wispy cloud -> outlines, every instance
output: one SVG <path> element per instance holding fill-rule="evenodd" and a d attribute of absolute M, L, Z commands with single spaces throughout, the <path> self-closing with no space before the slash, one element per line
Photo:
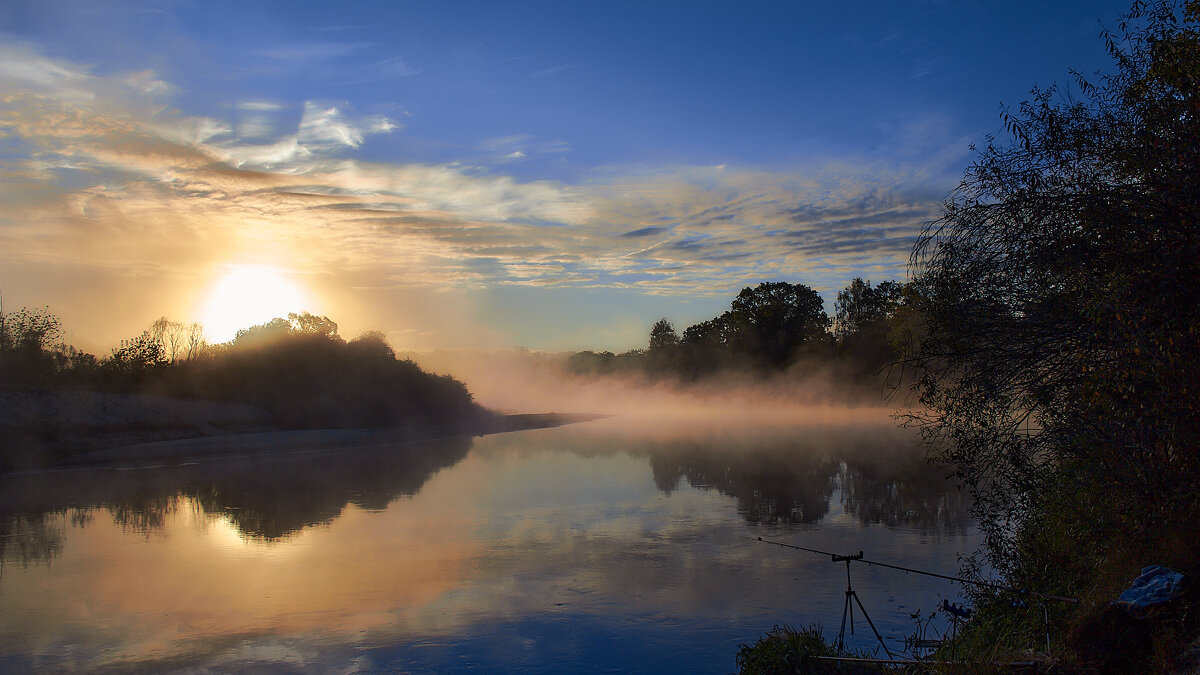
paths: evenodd
<path fill-rule="evenodd" d="M 380 115 L 356 115 L 346 104 L 307 101 L 294 128 L 282 129 L 281 103 L 247 100 L 229 107 L 236 120 L 184 115 L 166 105 L 173 89 L 150 73 L 98 78 L 83 68 L 11 44 L 0 49 L 5 88 L 0 109 L 0 131 L 10 148 L 0 192 L 6 207 L 0 215 L 0 259 L 28 264 L 119 270 L 121 274 L 180 274 L 246 255 L 280 255 L 291 268 L 322 276 L 434 288 L 484 288 L 511 284 L 535 287 L 633 289 L 653 295 L 726 296 L 746 284 L 778 277 L 833 291 L 866 268 L 890 277 L 902 274 L 912 239 L 941 196 L 922 177 L 922 168 L 819 161 L 772 171 L 722 166 L 682 166 L 608 170 L 578 184 L 519 180 L 499 172 L 465 166 L 363 161 L 355 156 L 373 134 L 402 133 L 397 122 Z M 557 146 L 524 133 L 482 141 L 479 150 L 496 154 L 553 151 Z M 335 56 L 339 50 L 326 46 L 313 52 Z"/>
<path fill-rule="evenodd" d="M 314 42 L 294 42 L 258 49 L 254 53 L 259 58 L 302 65 L 310 65 L 314 63 L 335 60 L 373 47 L 371 43 L 359 42 L 312 41 Z"/>
<path fill-rule="evenodd" d="M 492 164 L 502 164 L 517 160 L 535 157 L 541 157 L 569 152 L 571 148 L 570 144 L 564 141 L 549 141 L 538 139 L 534 135 L 526 133 L 520 133 L 499 137 L 488 138 L 478 144 L 477 149 L 485 153 L 485 162 Z"/>
<path fill-rule="evenodd" d="M 238 67 L 248 71 L 281 76 L 300 74 L 323 81 L 334 81 L 344 84 L 358 84 L 393 80 L 420 75 L 421 70 L 399 54 L 395 54 L 385 45 L 367 41 L 293 40 L 246 51 Z"/>
<path fill-rule="evenodd" d="M 577 66 L 569 64 L 565 64 L 546 68 L 531 73 L 530 77 L 537 79 L 548 77 L 576 68 Z"/>

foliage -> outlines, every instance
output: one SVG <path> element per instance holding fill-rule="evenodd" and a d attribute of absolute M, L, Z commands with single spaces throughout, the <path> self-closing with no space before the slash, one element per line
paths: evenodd
<path fill-rule="evenodd" d="M 685 379 L 692 379 L 727 368 L 750 368 L 762 372 L 777 371 L 786 368 L 807 352 L 820 351 L 828 346 L 828 318 L 824 311 L 822 298 L 808 286 L 783 282 L 768 282 L 742 289 L 732 302 L 729 310 L 716 318 L 687 327 L 680 338 L 666 319 L 659 320 L 651 330 L 650 348 L 653 370 L 662 371 L 674 370 Z"/>
<path fill-rule="evenodd" d="M 908 339 L 917 309 L 916 294 L 911 285 L 887 280 L 876 286 L 857 278 L 839 294 L 837 340 L 832 332 L 820 295 L 808 286 L 771 281 L 742 289 L 731 303 L 729 310 L 716 317 L 689 326 L 680 334 L 667 318 L 660 319 L 650 328 L 648 348 L 620 353 L 583 351 L 572 354 L 565 362 L 565 370 L 576 375 L 639 375 L 691 383 L 734 371 L 739 375 L 769 376 L 787 371 L 806 374 L 818 368 L 838 381 L 845 396 L 865 395 L 886 367 L 899 357 L 899 345 Z"/>
<path fill-rule="evenodd" d="M 62 333 L 61 321 L 46 308 L 23 308 L 13 313 L 4 313 L 0 308 L 0 350 L 5 352 L 25 350 L 45 351 L 51 349 L 59 343 Z"/>
<path fill-rule="evenodd" d="M 779 675 L 800 672 L 802 668 L 809 665 L 806 657 L 815 656 L 836 656 L 837 652 L 832 645 L 825 643 L 820 625 L 814 625 L 797 631 L 787 626 L 776 626 L 754 643 L 740 645 L 736 660 L 740 675 Z"/>
<path fill-rule="evenodd" d="M 287 428 L 335 428 L 410 425 L 447 431 L 482 415 L 464 384 L 452 378 L 427 374 L 410 360 L 398 360 L 381 332 L 368 332 L 346 343 L 336 332 L 336 324 L 324 317 L 290 315 L 290 321 L 278 319 L 240 332 L 231 344 L 202 359 L 179 364 L 173 373 L 161 381 L 158 387 L 167 393 L 220 400 L 240 400 L 262 406 Z"/>
<path fill-rule="evenodd" d="M 97 389 L 110 392 L 164 394 L 170 396 L 251 403 L 269 413 L 279 428 L 403 427 L 406 432 L 458 433 L 484 428 L 492 415 L 477 405 L 463 383 L 450 377 L 426 373 L 410 360 L 399 360 L 381 332 L 371 330 L 346 343 L 338 334 L 333 320 L 308 314 L 294 314 L 243 330 L 230 345 L 207 346 L 201 328 L 160 318 L 138 336 L 124 341 L 102 360 L 61 343 L 61 322 L 47 310 L 23 310 L 9 314 L 0 312 L 0 384 L 23 389 Z M 60 458 L 65 436 L 71 435 L 52 420 L 35 419 L 0 429 L 0 445 L 8 448 L 0 456 L 0 471 L 20 465 L 37 466 Z"/>
<path fill-rule="evenodd" d="M 305 313 L 289 313 L 286 319 L 277 317 L 265 323 L 238 330 L 232 343 L 234 346 L 241 347 L 264 344 L 279 340 L 292 335 L 318 335 L 341 341 L 336 323 L 327 317 Z"/>
<path fill-rule="evenodd" d="M 859 655 L 840 651 L 824 640 L 821 626 L 815 624 L 798 631 L 788 626 L 776 626 L 754 643 L 740 645 L 736 659 L 739 675 L 791 675 L 795 673 L 879 673 L 881 669 L 868 665 L 817 661 L 811 657 L 855 656 Z"/>
<path fill-rule="evenodd" d="M 834 334 L 837 340 L 840 353 L 853 354 L 855 359 L 864 369 L 875 371 L 897 360 L 900 355 L 892 338 L 894 320 L 908 296 L 905 285 L 894 281 L 884 281 L 873 287 L 870 282 L 857 277 L 844 289 L 838 293 L 835 307 Z"/>
<path fill-rule="evenodd" d="M 913 253 L 914 286 L 921 291 L 920 325 L 909 361 L 918 367 L 921 410 L 912 411 L 908 421 L 921 426 L 935 453 L 972 487 L 991 566 L 1021 587 L 1069 594 L 1090 586 L 1138 532 L 1164 532 L 1196 515 L 1195 496 L 1200 485 L 1200 419 L 1195 398 L 1200 388 L 1200 305 L 1195 301 L 1200 269 L 1200 2 L 1189 0 L 1180 6 L 1169 2 L 1137 3 L 1120 24 L 1120 34 L 1103 34 L 1117 70 L 1092 82 L 1076 74 L 1079 99 L 1053 88 L 1034 90 L 1031 100 L 1003 116 L 1011 141 L 989 140 L 936 221 L 927 226 Z M 1164 549 L 1160 540 L 1135 555 Z"/>
<path fill-rule="evenodd" d="M 783 282 L 766 282 L 752 288 L 744 288 L 733 301 L 727 316 L 728 343 L 733 351 L 768 368 L 780 369 L 790 364 L 802 346 L 825 340 L 829 323 L 820 295 L 808 286 Z"/>
<path fill-rule="evenodd" d="M 9 384 L 39 385 L 48 382 L 67 361 L 66 347 L 61 343 L 62 335 L 61 321 L 46 308 L 23 308 L 15 312 L 5 313 L 0 307 L 0 380 Z"/>
<path fill-rule="evenodd" d="M 122 341 L 122 345 L 113 351 L 110 357 L 103 361 L 102 368 L 109 379 L 109 384 L 118 388 L 125 388 L 142 383 L 153 374 L 160 371 L 170 363 L 167 357 L 162 339 L 147 331 L 132 339 Z"/>
<path fill-rule="evenodd" d="M 666 318 L 662 318 L 651 327 L 648 349 L 646 353 L 646 369 L 653 373 L 671 373 L 678 371 L 680 355 L 679 351 L 680 337 L 675 328 Z"/>
<path fill-rule="evenodd" d="M 680 338 L 674 327 L 665 317 L 654 324 L 650 332 L 649 349 L 649 353 L 654 353 L 664 350 L 670 350 L 676 348 L 680 342 Z"/>
<path fill-rule="evenodd" d="M 163 355 L 166 360 L 171 363 L 200 357 L 207 347 L 207 342 L 204 337 L 203 328 L 199 323 L 184 324 L 162 317 L 151 324 L 147 332 L 151 338 L 157 341 L 162 345 Z"/>
<path fill-rule="evenodd" d="M 903 284 L 893 281 L 883 281 L 873 288 L 870 281 L 864 281 L 860 278 L 855 278 L 847 287 L 838 293 L 835 305 L 835 337 L 841 340 L 879 325 L 885 323 L 903 297 Z"/>
<path fill-rule="evenodd" d="M 566 370 L 575 375 L 581 375 L 590 376 L 640 372 L 644 365 L 645 352 L 638 350 L 631 350 L 617 355 L 610 351 L 597 352 L 587 350 L 570 355 L 566 362 Z"/>

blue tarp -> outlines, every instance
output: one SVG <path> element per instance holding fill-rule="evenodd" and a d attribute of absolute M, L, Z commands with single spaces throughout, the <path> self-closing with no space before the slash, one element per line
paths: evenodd
<path fill-rule="evenodd" d="M 1114 604 L 1123 608 L 1132 614 L 1140 614 L 1151 607 L 1169 602 L 1182 590 L 1183 575 L 1175 570 L 1158 565 L 1146 566 L 1129 588 L 1121 594 Z"/>

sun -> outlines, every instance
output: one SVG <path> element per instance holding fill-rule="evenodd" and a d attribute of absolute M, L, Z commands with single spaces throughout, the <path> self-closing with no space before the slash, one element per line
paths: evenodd
<path fill-rule="evenodd" d="M 234 338 L 238 330 L 266 322 L 275 317 L 286 317 L 288 313 L 306 311 L 307 297 L 300 287 L 288 280 L 288 272 L 260 266 L 237 266 L 231 268 L 214 283 L 201 320 L 208 338 L 211 342 L 226 342 Z"/>

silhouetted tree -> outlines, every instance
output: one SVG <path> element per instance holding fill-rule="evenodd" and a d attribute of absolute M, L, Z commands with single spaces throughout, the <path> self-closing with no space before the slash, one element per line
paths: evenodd
<path fill-rule="evenodd" d="M 974 489 L 993 564 L 1008 574 L 1021 568 L 1021 551 L 1012 535 L 1033 531 L 1049 494 L 1069 504 L 1088 495 L 1098 498 L 1073 521 L 1081 530 L 1118 517 L 1134 528 L 1158 524 L 1166 513 L 1194 514 L 1200 481 L 1200 416 L 1195 397 L 1200 390 L 1200 302 L 1200 79 L 1200 2 L 1191 0 L 1180 6 L 1166 2 L 1138 3 L 1122 23 L 1120 35 L 1104 34 L 1117 71 L 1091 82 L 1076 74 L 1079 98 L 1060 95 L 1055 88 L 1034 90 L 1032 99 L 1003 117 L 1012 141 L 989 140 L 938 218 L 922 234 L 913 256 L 915 282 L 929 295 L 922 313 L 926 331 L 912 358 L 920 367 L 921 410 L 911 413 L 942 455 Z"/>
<path fill-rule="evenodd" d="M 106 377 L 106 384 L 117 389 L 125 389 L 142 384 L 152 376 L 162 371 L 169 363 L 162 340 L 147 331 L 134 338 L 122 341 L 121 346 L 113 350 L 110 356 L 101 362 L 101 367 Z"/>
<path fill-rule="evenodd" d="M 168 319 L 164 316 L 152 323 L 147 332 L 162 344 L 164 356 L 169 363 L 173 363 L 182 350 L 185 330 L 183 324 Z"/>
<path fill-rule="evenodd" d="M 291 320 L 277 319 L 239 332 L 234 341 L 203 360 L 179 365 L 178 372 L 162 379 L 161 386 L 174 394 L 254 403 L 271 413 L 279 424 L 289 428 L 404 427 L 442 431 L 471 430 L 488 416 L 474 401 L 464 385 L 453 378 L 426 373 L 410 360 L 399 360 L 381 332 L 371 330 L 346 343 L 336 332 L 336 324 L 328 318 L 293 314 Z"/>
<path fill-rule="evenodd" d="M 873 288 L 870 282 L 856 277 L 847 287 L 838 293 L 835 308 L 834 332 L 839 341 L 844 340 L 847 336 L 866 331 L 885 323 L 901 300 L 903 285 L 894 281 L 883 281 Z"/>
<path fill-rule="evenodd" d="M 672 349 L 678 346 L 680 339 L 674 327 L 666 318 L 662 318 L 651 328 L 649 343 L 649 350 L 652 354 L 657 351 L 667 349 Z"/>
<path fill-rule="evenodd" d="M 292 327 L 293 331 L 301 333 L 318 334 L 328 336 L 333 336 L 337 335 L 338 327 L 336 323 L 327 317 L 314 315 L 307 312 L 298 314 L 294 313 L 288 313 L 288 320 Z"/>
<path fill-rule="evenodd" d="M 904 299 L 904 285 L 893 281 L 884 281 L 873 287 L 870 282 L 857 277 L 844 289 L 838 293 L 835 308 L 834 331 L 842 357 L 862 369 L 874 371 L 894 362 L 899 356 L 890 339 L 893 317 Z"/>
<path fill-rule="evenodd" d="M 727 365 L 730 361 L 730 351 L 729 344 L 730 332 L 729 317 L 726 313 L 721 316 L 690 326 L 684 330 L 680 344 L 682 367 L 682 374 L 687 378 L 694 378 L 717 370 Z"/>
<path fill-rule="evenodd" d="M 264 323 L 237 330 L 234 338 L 231 342 L 231 346 L 242 348 L 270 343 L 285 338 L 293 333 L 293 326 L 288 320 L 277 317 Z"/>
<path fill-rule="evenodd" d="M 680 351 L 680 338 L 674 327 L 665 317 L 654 324 L 650 332 L 648 349 L 646 353 L 646 363 L 649 370 L 655 374 L 673 373 L 678 370 L 681 356 Z"/>
<path fill-rule="evenodd" d="M 395 358 L 395 354 L 382 331 L 372 330 L 363 333 L 349 342 L 348 347 L 355 353 L 367 360 L 382 361 Z"/>
<path fill-rule="evenodd" d="M 46 308 L 22 308 L 16 312 L 5 313 L 0 306 L 0 381 L 11 384 L 36 385 L 48 385 L 58 370 L 62 330 L 60 320 Z"/>
<path fill-rule="evenodd" d="M 62 333 L 61 320 L 46 308 L 32 308 L 23 307 L 16 312 L 6 313 L 0 305 L 0 351 L 9 352 L 27 350 L 40 352 L 49 351 L 60 343 Z"/>
<path fill-rule="evenodd" d="M 785 367 L 794 359 L 800 347 L 806 343 L 819 343 L 827 337 L 829 320 L 823 308 L 823 300 L 817 292 L 808 286 L 783 282 L 766 282 L 752 288 L 744 288 L 733 301 L 726 322 L 729 327 L 728 338 L 731 349 L 769 368 L 780 369 Z"/>
<path fill-rule="evenodd" d="M 197 358 L 205 351 L 208 346 L 207 340 L 204 335 L 203 326 L 198 323 L 191 323 L 186 326 L 186 330 L 184 343 L 186 351 L 186 360 Z"/>

